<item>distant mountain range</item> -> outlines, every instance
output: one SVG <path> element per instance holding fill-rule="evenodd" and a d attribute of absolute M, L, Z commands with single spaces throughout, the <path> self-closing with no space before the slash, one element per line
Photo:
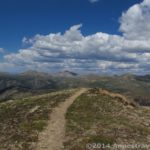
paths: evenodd
<path fill-rule="evenodd" d="M 69 71 L 65 70 L 67 71 L 64 71 L 52 74 L 34 71 L 29 71 L 22 73 L 18 74 L 0 73 L 0 100 L 2 101 L 9 99 L 21 98 L 27 95 L 40 94 L 44 92 L 57 90 L 64 89 L 82 87 L 98 87 L 107 89 L 115 92 L 119 92 L 124 94 L 128 96 L 131 96 L 137 99 L 138 98 L 140 97 L 145 99 L 149 99 L 150 95 L 150 75 L 146 75 L 140 76 L 129 74 L 120 75 L 108 76 L 104 76 L 92 74 L 86 75 L 82 75 Z"/>

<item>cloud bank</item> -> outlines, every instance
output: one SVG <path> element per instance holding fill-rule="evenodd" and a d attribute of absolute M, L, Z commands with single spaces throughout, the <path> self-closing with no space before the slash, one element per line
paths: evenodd
<path fill-rule="evenodd" d="M 30 45 L 28 48 L 19 50 L 18 53 L 14 53 L 8 54 L 4 56 L 4 62 L 0 64 L 0 70 L 12 67 L 23 69 L 34 69 L 44 71 L 54 71 L 67 69 L 72 71 L 87 72 L 112 73 L 126 73 L 128 72 L 141 74 L 150 73 L 150 0 L 144 0 L 141 4 L 136 4 L 131 7 L 125 12 L 123 12 L 120 18 L 120 26 L 119 30 L 122 32 L 122 36 L 118 35 L 111 35 L 106 33 L 98 32 L 92 35 L 84 36 L 81 31 L 82 24 L 72 26 L 70 29 L 66 30 L 64 34 L 60 33 L 51 33 L 47 35 L 42 35 L 36 34 L 32 39 L 23 38 L 23 42 Z"/>

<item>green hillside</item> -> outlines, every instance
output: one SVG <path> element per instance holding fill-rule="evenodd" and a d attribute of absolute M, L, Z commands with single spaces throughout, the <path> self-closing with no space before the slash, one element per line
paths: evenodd
<path fill-rule="evenodd" d="M 91 144 L 94 143 L 99 144 L 103 144 L 107 147 L 103 149 L 111 149 L 114 144 L 150 144 L 150 124 L 149 120 L 150 114 L 150 109 L 144 107 L 138 106 L 134 103 L 117 94 L 109 94 L 99 89 L 92 89 L 87 92 L 79 97 L 69 109 L 66 115 L 67 122 L 66 139 L 64 145 L 66 150 L 84 150 L 88 149 L 87 144 Z M 96 148 L 99 149 L 101 148 Z"/>
<path fill-rule="evenodd" d="M 29 150 L 34 149 L 34 146 L 38 139 L 38 133 L 43 130 L 46 125 L 49 118 L 49 116 L 52 110 L 52 108 L 56 107 L 60 102 L 62 102 L 76 91 L 74 90 L 66 90 L 68 91 L 63 90 L 65 91 L 51 93 L 38 96 L 30 97 L 27 98 L 10 101 L 3 103 L 0 104 L 0 150 Z"/>

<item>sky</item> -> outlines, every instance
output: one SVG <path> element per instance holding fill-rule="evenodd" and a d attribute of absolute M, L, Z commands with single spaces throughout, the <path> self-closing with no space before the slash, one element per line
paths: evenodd
<path fill-rule="evenodd" d="M 0 71 L 19 72 L 29 70 L 33 70 L 49 72 L 55 72 L 65 70 L 84 73 L 120 74 L 124 73 L 145 74 L 150 73 L 150 0 L 20 0 L 15 0 L 11 1 L 7 0 L 0 0 L 0 7 Z"/>

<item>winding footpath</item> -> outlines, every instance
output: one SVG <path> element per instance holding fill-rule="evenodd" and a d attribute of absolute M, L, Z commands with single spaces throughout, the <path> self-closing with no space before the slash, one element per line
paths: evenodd
<path fill-rule="evenodd" d="M 55 108 L 54 108 L 51 114 L 50 119 L 48 123 L 48 125 L 44 131 L 40 133 L 39 138 L 39 140 L 36 146 L 36 150 L 61 150 L 63 148 L 63 144 L 65 136 L 65 132 L 66 122 L 65 115 L 67 111 L 70 106 L 77 98 L 78 97 L 83 93 L 87 91 L 87 89 L 83 88 L 78 91 L 72 96 L 65 100 L 66 101 L 61 103 Z"/>

